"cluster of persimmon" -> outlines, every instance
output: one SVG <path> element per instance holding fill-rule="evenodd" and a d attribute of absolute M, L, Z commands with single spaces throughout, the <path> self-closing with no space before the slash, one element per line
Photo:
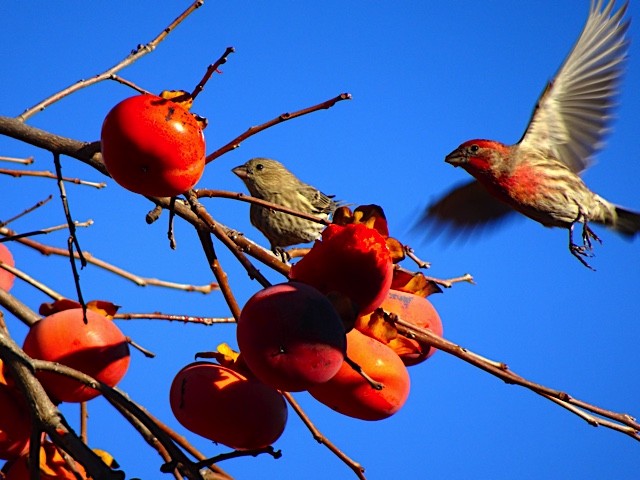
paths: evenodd
<path fill-rule="evenodd" d="M 183 426 L 202 436 L 236 449 L 255 449 L 265 447 L 276 441 L 284 430 L 287 418 L 287 407 L 281 393 L 307 391 L 316 399 L 339 413 L 362 420 L 382 420 L 399 411 L 408 398 L 411 383 L 407 367 L 423 362 L 435 351 L 399 334 L 388 320 L 391 313 L 441 336 L 442 324 L 436 311 L 425 296 L 430 290 L 415 276 L 395 272 L 394 263 L 401 255 L 401 246 L 390 236 L 380 207 L 358 207 L 354 213 L 344 206 L 306 255 L 293 265 L 287 282 L 265 288 L 254 294 L 244 306 L 238 320 L 236 333 L 239 353 L 233 353 L 226 344 L 213 356 L 220 363 L 194 362 L 180 371 L 172 383 L 170 396 L 172 411 Z"/>
<path fill-rule="evenodd" d="M 425 297 L 431 292 L 417 277 L 393 268 L 403 256 L 402 246 L 390 236 L 382 209 L 372 205 L 352 210 L 341 208 L 308 253 L 291 267 L 288 282 L 264 288 L 249 299 L 242 310 L 236 329 L 240 354 L 223 345 L 212 355 L 218 362 L 198 361 L 185 366 L 175 377 L 170 388 L 170 405 L 179 423 L 192 432 L 235 449 L 248 450 L 264 448 L 275 442 L 284 431 L 287 419 L 287 405 L 282 392 L 308 391 L 315 399 L 342 414 L 365 420 L 381 420 L 394 414 L 406 403 L 411 385 L 407 368 L 427 359 L 435 352 L 399 334 L 388 320 L 389 313 L 441 335 L 443 326 L 435 309 Z M 205 164 L 204 120 L 189 112 L 192 98 L 184 92 L 164 92 L 159 96 L 144 94 L 128 98 L 116 105 L 106 116 L 101 133 L 102 153 L 107 172 L 122 186 L 141 195 L 172 197 L 188 191 L 200 180 Z M 130 365 L 127 339 L 112 322 L 113 304 L 90 302 L 85 310 L 76 302 L 65 300 L 43 305 L 39 312 L 45 317 L 31 326 L 22 348 L 31 358 L 57 362 L 82 372 L 109 386 L 116 386 Z M 5 371 L 0 370 L 0 458 L 10 459 L 3 469 L 5 477 L 15 480 L 28 478 L 27 457 L 31 425 L 26 403 Z M 78 381 L 52 372 L 39 370 L 35 373 L 53 402 L 83 402 L 98 396 L 100 392 Z M 84 478 L 84 470 L 61 462 L 57 448 L 45 439 L 41 447 L 40 478 Z M 0 288 L 10 289 L 14 277 L 0 269 Z M 14 265 L 9 251 L 0 243 L 0 261 Z"/>
<path fill-rule="evenodd" d="M 49 304 L 43 304 L 40 309 L 43 318 L 31 326 L 23 345 L 24 352 L 33 359 L 56 362 L 88 375 L 109 386 L 114 386 L 125 376 L 129 363 L 129 350 L 126 338 L 110 318 L 113 313 L 111 304 L 97 301 L 89 302 L 86 311 L 75 301 L 62 300 Z M 28 458 L 32 423 L 26 400 L 12 378 L 7 366 L 0 359 L 0 459 L 8 460 L 2 469 L 3 478 L 11 480 L 26 480 L 30 478 Z M 100 392 L 77 381 L 59 374 L 45 371 L 37 371 L 36 375 L 50 399 L 56 403 L 65 402 L 83 402 L 98 396 Z M 70 465 L 70 460 L 64 458 L 53 443 L 45 439 L 41 442 L 39 472 L 42 479 L 68 479 L 87 478 L 83 468 L 80 464 Z M 14 280 L 13 275 L 7 276 L 5 270 L 0 270 L 0 288 L 8 291 Z M 8 249 L 0 243 L 0 261 L 14 267 L 14 261 Z"/>

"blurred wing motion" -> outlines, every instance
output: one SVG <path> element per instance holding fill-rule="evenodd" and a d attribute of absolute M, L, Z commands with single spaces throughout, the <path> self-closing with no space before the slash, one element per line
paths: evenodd
<path fill-rule="evenodd" d="M 624 38 L 630 22 L 620 24 L 627 8 L 626 3 L 612 16 L 615 0 L 610 1 L 603 9 L 602 0 L 592 1 L 588 19 L 578 40 L 556 75 L 555 79 L 550 82 L 539 99 L 527 128 L 520 142 L 522 147 L 537 150 L 564 163 L 575 173 L 579 173 L 589 166 L 595 152 L 602 148 L 604 135 L 610 122 L 627 53 L 628 42 Z"/>
<path fill-rule="evenodd" d="M 438 200 L 428 206 L 419 222 L 418 226 L 431 225 L 436 229 L 450 230 L 457 233 L 477 230 L 487 226 L 494 226 L 509 218 L 515 217 L 515 211 L 509 206 L 493 197 L 478 181 L 472 181 L 455 187 Z"/>
<path fill-rule="evenodd" d="M 519 142 L 511 150 L 512 157 L 518 162 L 534 157 L 561 163 L 577 174 L 590 165 L 593 156 L 603 145 L 603 139 L 610 121 L 627 53 L 628 42 L 624 38 L 630 22 L 622 20 L 628 5 L 623 5 L 617 12 L 613 12 L 615 0 L 603 5 L 603 0 L 592 0 L 588 18 L 578 40 L 560 68 L 556 76 L 547 86 L 538 101 L 525 132 Z M 494 198 L 476 181 L 448 192 L 443 198 L 428 206 L 419 224 L 432 223 L 454 231 L 475 229 L 486 224 L 496 224 L 498 220 L 505 218 L 511 209 Z"/>

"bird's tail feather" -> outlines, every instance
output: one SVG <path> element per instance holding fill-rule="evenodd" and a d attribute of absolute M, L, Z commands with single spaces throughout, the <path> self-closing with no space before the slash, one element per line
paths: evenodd
<path fill-rule="evenodd" d="M 616 220 L 613 228 L 617 231 L 625 235 L 633 237 L 640 231 L 640 213 L 634 212 L 617 206 L 615 207 L 616 215 Z"/>

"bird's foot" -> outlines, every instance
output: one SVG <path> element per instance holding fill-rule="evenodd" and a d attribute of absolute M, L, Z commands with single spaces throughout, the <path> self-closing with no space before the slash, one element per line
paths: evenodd
<path fill-rule="evenodd" d="M 596 270 L 585 260 L 585 257 L 590 258 L 594 257 L 592 239 L 600 243 L 602 243 L 601 239 L 591 230 L 586 219 L 580 211 L 578 218 L 571 225 L 569 229 L 569 249 L 572 255 L 573 255 L 586 267 L 594 271 Z M 578 245 L 573 242 L 573 231 L 575 223 L 579 222 L 582 217 L 582 245 Z"/>
<path fill-rule="evenodd" d="M 272 250 L 275 255 L 284 263 L 288 263 L 291 258 L 291 255 L 282 247 L 273 247 Z"/>

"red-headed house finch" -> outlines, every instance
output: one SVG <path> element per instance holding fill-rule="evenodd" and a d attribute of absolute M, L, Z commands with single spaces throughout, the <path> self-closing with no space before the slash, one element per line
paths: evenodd
<path fill-rule="evenodd" d="M 276 160 L 264 158 L 253 158 L 240 166 L 233 168 L 232 172 L 242 179 L 252 196 L 296 211 L 313 215 L 327 220 L 341 203 L 334 200 L 332 195 L 326 195 L 314 187 L 303 182 Z M 284 247 L 313 241 L 319 238 L 325 225 L 254 204 L 250 205 L 250 222 L 269 240 L 272 251 L 285 259 Z"/>
<path fill-rule="evenodd" d="M 514 209 L 548 227 L 560 227 L 569 229 L 569 249 L 586 267 L 590 267 L 582 257 L 591 255 L 591 239 L 600 241 L 589 226 L 589 222 L 600 223 L 630 237 L 640 231 L 640 214 L 618 207 L 589 190 L 578 174 L 591 164 L 593 154 L 602 147 L 626 57 L 628 42 L 624 39 L 629 23 L 622 21 L 627 4 L 614 13 L 612 0 L 603 9 L 602 0 L 592 1 L 589 15 L 580 37 L 553 80 L 548 85 L 539 99 L 528 126 L 520 141 L 511 146 L 492 140 L 472 140 L 464 143 L 446 157 L 445 161 L 470 173 L 476 180 L 455 189 L 427 208 L 424 219 L 457 230 L 476 227 L 499 220 Z M 576 223 L 582 223 L 582 246 L 573 243 L 573 228 Z"/>

